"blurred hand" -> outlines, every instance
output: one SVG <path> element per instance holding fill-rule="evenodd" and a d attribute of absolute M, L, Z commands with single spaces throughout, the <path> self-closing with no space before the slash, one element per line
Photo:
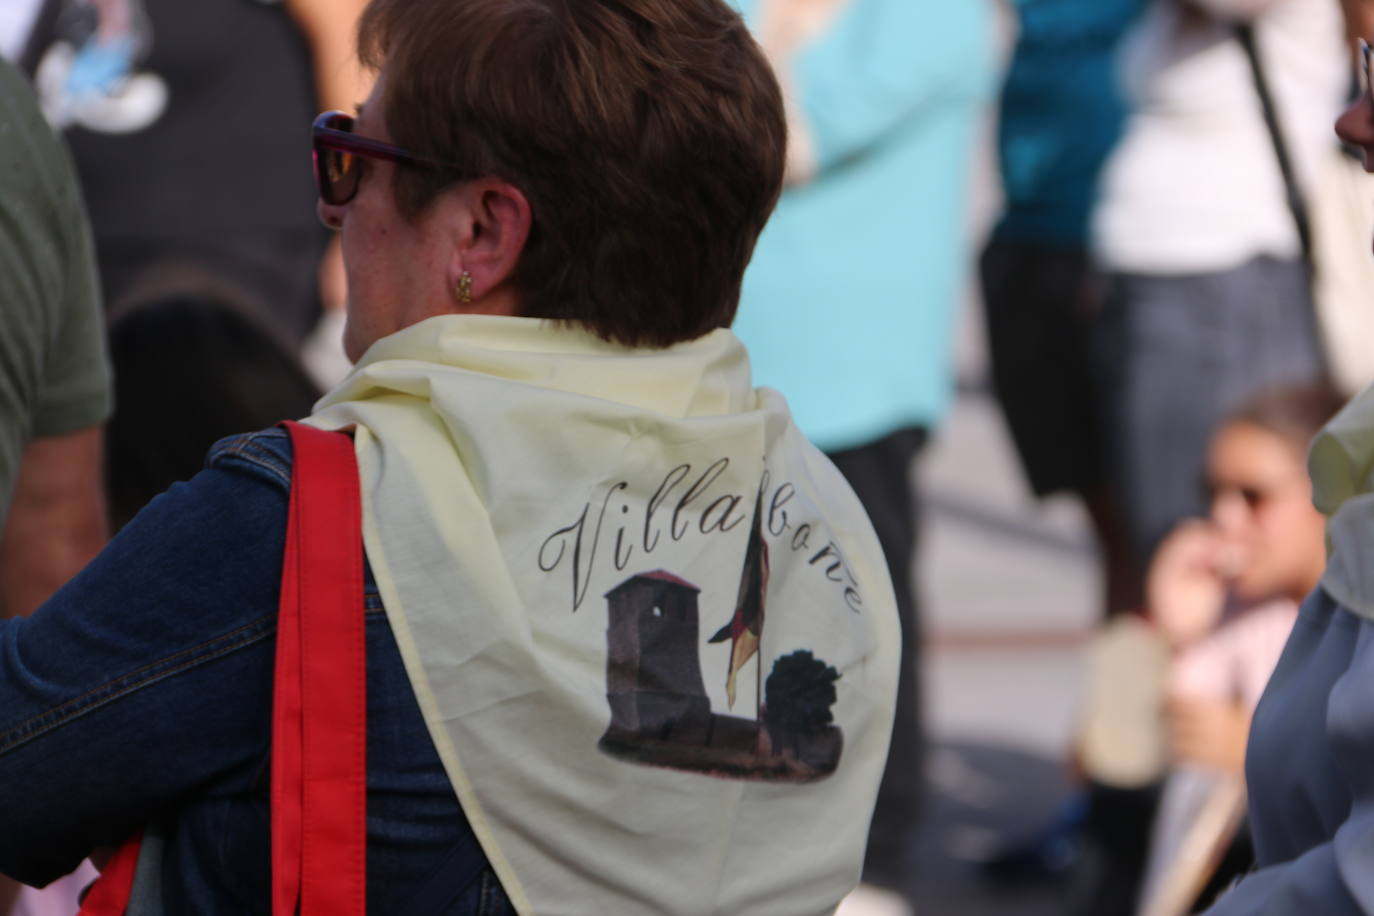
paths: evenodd
<path fill-rule="evenodd" d="M 1251 714 L 1238 704 L 1230 701 L 1174 696 L 1165 703 L 1165 712 L 1174 763 L 1187 763 L 1243 777 L 1245 752 L 1251 721 Z"/>
<path fill-rule="evenodd" d="M 1226 580 L 1239 559 L 1224 544 L 1215 527 L 1208 522 L 1192 519 L 1180 523 L 1160 544 L 1148 570 L 1145 589 L 1146 608 L 1151 619 L 1169 644 L 1175 649 L 1196 642 L 1213 629 L 1223 609 L 1226 595 Z"/>

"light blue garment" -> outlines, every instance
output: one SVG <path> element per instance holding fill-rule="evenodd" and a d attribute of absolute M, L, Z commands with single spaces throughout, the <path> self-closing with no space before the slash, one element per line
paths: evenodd
<path fill-rule="evenodd" d="M 1020 23 L 1018 40 L 1003 88 L 998 133 L 998 148 L 1007 202 L 1006 214 L 996 230 L 999 237 L 1042 244 L 1086 245 L 1089 221 L 1102 165 L 1123 131 L 1127 108 L 1117 81 L 1115 57 L 1118 43 L 1147 4 L 1146 0 L 1014 0 Z"/>
<path fill-rule="evenodd" d="M 903 426 L 933 426 L 946 410 L 951 384 L 952 318 L 963 291 L 968 267 L 967 208 L 975 121 L 992 79 L 991 13 L 984 0 L 850 0 L 823 36 L 803 49 L 794 61 L 795 83 L 818 157 L 819 173 L 810 183 L 788 189 L 760 240 L 745 280 L 740 310 L 734 328 L 750 350 L 756 383 L 783 391 L 802 430 L 822 448 L 831 450 L 865 444 Z M 752 26 L 761 0 L 734 0 Z"/>

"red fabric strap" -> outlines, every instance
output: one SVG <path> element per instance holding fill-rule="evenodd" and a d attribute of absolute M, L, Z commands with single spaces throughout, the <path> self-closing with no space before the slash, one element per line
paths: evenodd
<path fill-rule="evenodd" d="M 98 880 L 91 886 L 82 903 L 78 916 L 123 916 L 132 891 L 142 839 L 141 831 L 123 844 L 105 866 Z"/>
<path fill-rule="evenodd" d="M 272 805 L 273 916 L 294 916 L 299 898 L 301 916 L 361 916 L 365 913 L 366 833 L 366 681 L 360 491 L 351 438 L 287 422 L 294 447 L 293 479 L 280 604 L 273 733 Z"/>
<path fill-rule="evenodd" d="M 364 916 L 366 904 L 366 674 L 360 493 L 352 440 L 348 436 L 286 422 L 295 452 L 279 608 L 273 716 L 271 799 L 273 915 L 280 916 Z M 122 845 L 88 893 L 78 916 L 124 916 L 131 893 L 141 845 L 141 833 Z"/>

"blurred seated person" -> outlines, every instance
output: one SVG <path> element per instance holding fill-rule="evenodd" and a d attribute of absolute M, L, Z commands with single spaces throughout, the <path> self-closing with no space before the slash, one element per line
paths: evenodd
<path fill-rule="evenodd" d="M 1275 389 L 1258 397 L 1230 416 L 1210 442 L 1206 477 L 1211 510 L 1208 520 L 1185 520 L 1166 537 L 1152 562 L 1147 583 L 1147 613 L 1174 653 L 1169 675 L 1171 745 L 1174 759 L 1240 772 L 1250 716 L 1286 640 L 1299 604 L 1319 581 L 1325 561 L 1322 515 L 1313 507 L 1305 460 L 1309 442 L 1344 402 L 1336 392 L 1320 386 Z"/>
<path fill-rule="evenodd" d="M 1181 794 L 1171 775 L 1180 769 L 1239 774 L 1250 717 L 1284 645 L 1301 601 L 1319 578 L 1325 558 L 1321 515 L 1313 508 L 1304 463 L 1308 443 L 1343 403 L 1338 393 L 1321 384 L 1269 388 L 1227 416 L 1210 441 L 1203 480 L 1210 510 L 1207 519 L 1185 519 L 1166 536 L 1150 563 L 1146 579 L 1146 615 L 1122 615 L 1104 628 L 1090 645 L 1084 714 L 1074 750 L 1073 769 L 1085 787 L 1063 804 L 1050 827 L 1000 853 L 988 862 L 996 877 L 1077 865 L 1074 914 L 1125 916 L 1136 913 L 1142 886 L 1153 883 L 1174 845 L 1178 824 L 1186 827 L 1197 806 L 1168 796 Z M 1204 894 L 1247 866 L 1248 851 L 1243 837 Z M 1162 804 L 1172 812 L 1157 830 L 1156 817 Z"/>
<path fill-rule="evenodd" d="M 1165 680 L 1165 719 L 1170 767 L 1154 828 L 1145 896 L 1163 878 L 1208 796 L 1223 789 L 1229 780 L 1241 786 L 1251 717 L 1289 636 L 1301 602 L 1319 582 L 1325 562 L 1324 517 L 1314 508 L 1305 463 L 1308 444 L 1343 403 L 1338 393 L 1322 386 L 1282 387 L 1260 395 L 1229 416 L 1210 441 L 1206 471 L 1210 518 L 1183 521 L 1164 539 L 1151 564 L 1146 587 L 1148 615 L 1171 653 Z M 1250 844 L 1242 831 L 1201 896 L 1207 898 L 1251 865 Z"/>

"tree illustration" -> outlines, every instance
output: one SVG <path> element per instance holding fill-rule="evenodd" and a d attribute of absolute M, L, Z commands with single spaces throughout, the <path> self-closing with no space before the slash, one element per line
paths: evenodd
<path fill-rule="evenodd" d="M 840 677 L 835 668 L 818 659 L 808 650 L 798 650 L 776 660 L 765 686 L 764 722 L 775 750 L 790 748 L 794 753 L 798 752 L 802 738 L 822 732 L 834 720 L 831 708 L 837 697 L 835 683 Z"/>

